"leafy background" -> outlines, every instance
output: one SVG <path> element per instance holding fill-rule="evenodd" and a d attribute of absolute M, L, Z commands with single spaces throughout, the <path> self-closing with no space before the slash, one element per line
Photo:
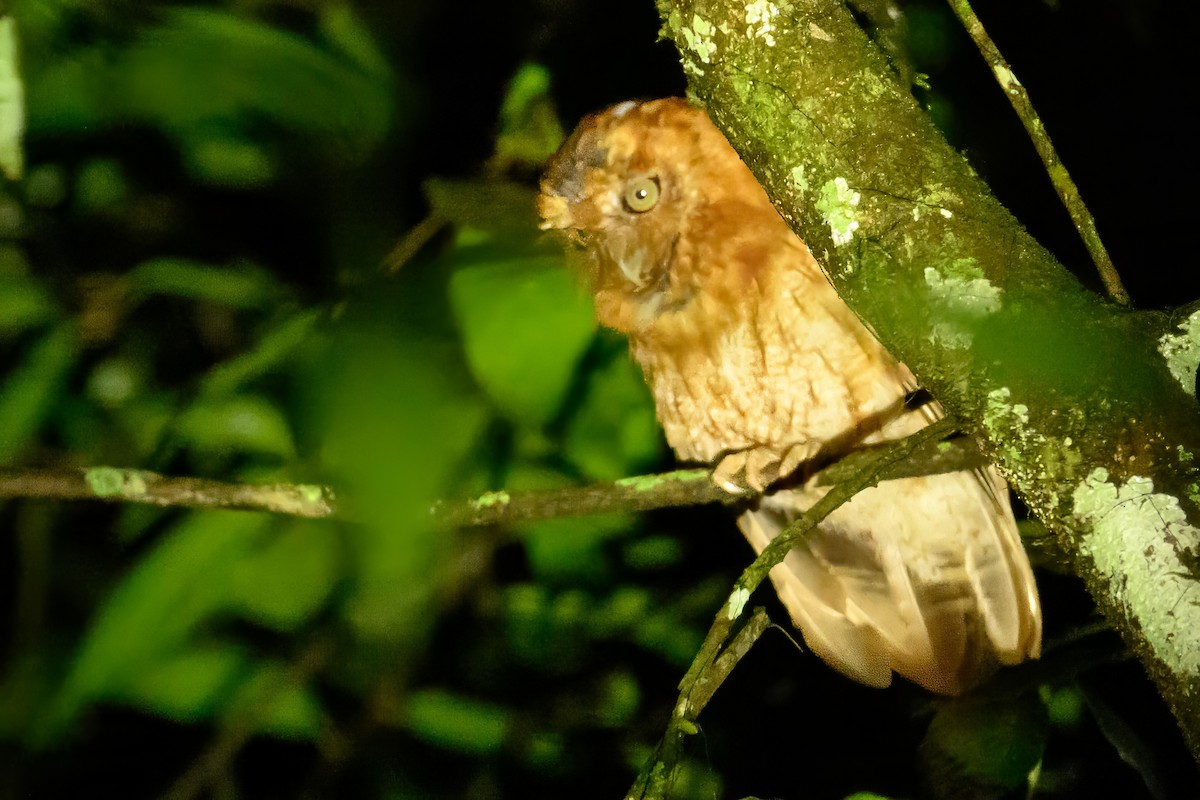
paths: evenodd
<path fill-rule="evenodd" d="M 649 0 L 476 3 L 286 0 L 179 3 L 114 0 L 13 0 L 27 110 L 24 174 L 0 188 L 0 467 L 126 466 L 229 480 L 331 483 L 355 501 L 356 523 L 31 500 L 0 502 L 0 789 L 6 797 L 63 797 L 102 788 L 126 797 L 618 797 L 652 750 L 701 635 L 749 553 L 726 514 L 712 508 L 544 522 L 506 530 L 435 531 L 426 510 L 438 498 L 578 484 L 670 468 L 646 391 L 619 338 L 597 330 L 559 246 L 538 236 L 530 204 L 538 166 L 580 115 L 620 99 L 682 93 L 685 85 Z M 802 651 L 787 626 L 768 632 L 717 695 L 682 763 L 679 796 L 1026 796 L 1028 771 L 1038 769 L 1034 796 L 1195 797 L 1196 772 L 1164 707 L 1112 638 L 1096 632 L 1090 604 L 1071 578 L 1041 571 L 1048 635 L 1047 659 L 960 703 L 937 702 L 906 685 L 879 692 L 851 685 Z M 1200 294 L 1185 196 L 1196 174 L 1182 4 L 1033 0 L 978 5 L 1045 116 L 1138 305 L 1162 307 Z M 914 62 L 932 86 L 917 97 L 1031 230 L 1093 285 L 1086 258 L 997 89 L 946 9 L 933 1 L 906 3 Z M 766 591 L 759 598 L 779 621 L 787 618 Z"/>

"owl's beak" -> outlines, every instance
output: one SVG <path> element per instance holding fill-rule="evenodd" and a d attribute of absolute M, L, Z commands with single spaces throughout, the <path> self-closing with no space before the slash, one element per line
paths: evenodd
<path fill-rule="evenodd" d="M 647 284 L 647 266 L 644 251 L 635 249 L 629 251 L 622 257 L 617 259 L 617 265 L 620 271 L 633 287 L 635 291 L 643 290 Z"/>
<path fill-rule="evenodd" d="M 544 230 L 555 229 L 571 230 L 591 227 L 594 222 L 585 203 L 591 188 L 588 181 L 589 171 L 604 167 L 607 162 L 607 149 L 600 144 L 596 131 L 582 124 L 549 160 L 540 185 L 541 190 L 537 200 L 537 210 L 542 219 L 540 227 Z"/>
<path fill-rule="evenodd" d="M 538 196 L 536 201 L 537 211 L 542 220 L 539 226 L 541 230 L 566 229 L 571 227 L 572 217 L 568 201 L 564 196 L 548 192 L 544 185 L 542 191 Z"/>

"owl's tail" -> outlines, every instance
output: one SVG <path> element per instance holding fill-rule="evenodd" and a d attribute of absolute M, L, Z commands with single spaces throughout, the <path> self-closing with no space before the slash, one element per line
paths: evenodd
<path fill-rule="evenodd" d="M 1040 655 L 1041 617 L 1037 591 L 1029 561 L 1021 545 L 1002 479 L 993 469 L 891 480 L 861 493 L 833 513 L 770 574 L 778 594 L 811 649 L 834 668 L 871 687 L 888 687 L 894 671 L 931 691 L 949 695 L 961 694 L 984 679 L 999 665 L 1017 663 Z M 758 553 L 793 519 L 818 500 L 826 489 L 807 488 L 780 492 L 765 497 L 758 508 L 744 513 L 738 524 Z"/>

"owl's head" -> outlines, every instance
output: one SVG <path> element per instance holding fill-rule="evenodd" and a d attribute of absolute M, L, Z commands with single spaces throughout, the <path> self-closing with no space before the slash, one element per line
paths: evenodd
<path fill-rule="evenodd" d="M 695 292 L 677 263 L 679 240 L 687 235 L 693 213 L 702 203 L 703 154 L 713 146 L 729 147 L 704 113 L 678 97 L 640 103 L 627 101 L 585 118 L 550 161 L 542 179 L 538 207 L 543 229 L 559 229 L 586 249 L 601 322 L 622 330 L 641 329 L 658 314 L 686 303 Z"/>
<path fill-rule="evenodd" d="M 585 237 L 613 226 L 660 218 L 664 209 L 680 199 L 680 188 L 675 178 L 689 174 L 690 155 L 697 151 L 697 126 L 701 119 L 707 124 L 704 112 L 675 97 L 641 103 L 626 101 L 584 118 L 548 163 L 541 185 L 538 205 L 545 229 L 555 228 L 581 234 Z"/>

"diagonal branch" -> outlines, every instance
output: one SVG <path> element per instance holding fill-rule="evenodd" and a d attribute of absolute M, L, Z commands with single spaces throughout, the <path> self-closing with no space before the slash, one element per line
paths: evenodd
<path fill-rule="evenodd" d="M 991 69 L 1040 156 L 1049 177 L 1091 257 L 1110 297 L 1122 305 L 1130 306 L 1130 298 L 1110 257 L 1100 238 L 1094 218 L 1084 202 L 1075 183 L 1057 154 L 1041 119 L 1034 108 L 1027 92 L 976 15 L 968 0 L 948 0 L 951 6 Z"/>
<path fill-rule="evenodd" d="M 758 608 L 746 628 L 753 633 L 748 643 L 742 635 L 726 646 L 734 625 L 740 618 L 752 593 L 766 580 L 772 568 L 782 562 L 790 550 L 830 514 L 860 492 L 884 480 L 902 477 L 906 460 L 929 444 L 934 444 L 954 430 L 954 423 L 946 417 L 907 438 L 871 450 L 870 457 L 862 460 L 853 472 L 837 483 L 810 509 L 786 527 L 739 576 L 729 597 L 719 610 L 691 666 L 680 683 L 680 693 L 667 729 L 653 759 L 646 765 L 626 798 L 669 798 L 674 772 L 685 736 L 696 732 L 696 720 L 715 692 L 761 631 L 763 612 Z"/>

